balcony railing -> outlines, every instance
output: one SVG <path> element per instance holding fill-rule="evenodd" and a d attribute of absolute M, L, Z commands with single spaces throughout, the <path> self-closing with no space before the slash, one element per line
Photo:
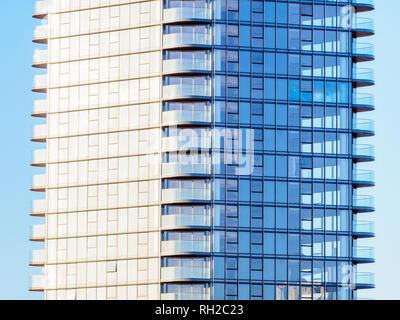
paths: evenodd
<path fill-rule="evenodd" d="M 202 136 L 200 137 L 194 137 L 176 136 L 174 137 L 162 137 L 162 151 L 165 152 L 181 150 L 202 149 L 211 149 L 211 138 Z"/>
<path fill-rule="evenodd" d="M 161 293 L 161 300 L 209 300 L 210 298 L 210 294 L 208 293 Z"/>
<path fill-rule="evenodd" d="M 204 73 L 211 72 L 211 61 L 204 59 L 171 59 L 163 61 L 163 74 L 182 73 Z"/>
<path fill-rule="evenodd" d="M 171 240 L 167 241 L 161 241 L 161 255 L 170 255 L 195 254 L 204 255 L 210 253 L 210 245 L 209 240 L 188 241 L 182 240 Z"/>
<path fill-rule="evenodd" d="M 367 144 L 354 144 L 353 147 L 353 158 L 359 158 L 359 160 L 363 160 L 361 159 L 365 158 L 365 160 L 370 159 L 374 159 L 375 154 L 375 150 L 373 145 Z"/>
<path fill-rule="evenodd" d="M 372 18 L 366 17 L 360 17 L 357 15 L 355 15 L 355 18 L 353 22 L 353 29 L 357 30 L 358 29 L 363 30 L 367 30 L 372 33 L 374 32 L 374 21 Z"/>
<path fill-rule="evenodd" d="M 362 234 L 374 234 L 374 222 L 370 221 L 355 221 L 353 224 L 353 233 Z"/>
<path fill-rule="evenodd" d="M 46 165 L 47 155 L 47 151 L 46 149 L 42 149 L 40 150 L 34 150 L 33 153 L 33 157 L 31 165 L 34 166 L 43 167 Z"/>
<path fill-rule="evenodd" d="M 39 224 L 41 225 L 33 225 L 32 227 L 32 231 L 30 239 L 32 241 L 44 241 L 46 234 L 46 226 L 43 224 Z"/>
<path fill-rule="evenodd" d="M 351 3 L 354 5 L 359 5 L 357 4 L 365 5 L 374 6 L 375 2 L 375 0 L 351 0 Z"/>
<path fill-rule="evenodd" d="M 366 272 L 357 272 L 355 273 L 354 274 L 354 278 L 353 282 L 356 287 L 366 287 L 371 288 L 375 287 L 375 275 L 374 273 Z"/>
<path fill-rule="evenodd" d="M 181 85 L 163 85 L 163 99 L 166 100 L 194 99 L 211 99 L 211 86 L 207 85 L 187 85 L 183 84 Z"/>
<path fill-rule="evenodd" d="M 47 100 L 45 99 L 41 99 L 43 100 L 35 100 L 33 104 L 33 107 L 32 116 L 39 117 L 45 117 L 47 113 Z"/>
<path fill-rule="evenodd" d="M 45 276 L 43 275 L 33 275 L 32 274 L 31 279 L 30 291 L 44 291 L 45 283 Z"/>
<path fill-rule="evenodd" d="M 48 2 L 48 0 L 43 0 L 41 1 L 37 1 L 35 4 L 34 12 L 33 17 L 40 18 L 42 18 L 48 14 L 49 7 Z"/>
<path fill-rule="evenodd" d="M 354 247 L 353 250 L 353 260 L 358 261 L 373 261 L 375 258 L 374 248 L 370 247 Z"/>
<path fill-rule="evenodd" d="M 357 41 L 353 43 L 353 55 L 358 55 L 369 56 L 373 57 L 374 55 L 374 45 L 370 43 L 359 42 Z"/>
<path fill-rule="evenodd" d="M 47 126 L 46 124 L 42 124 L 40 125 L 35 125 L 33 128 L 33 135 L 31 139 L 32 141 L 39 142 L 45 142 L 47 137 Z"/>
<path fill-rule="evenodd" d="M 353 93 L 353 104 L 356 105 L 361 105 L 374 106 L 375 102 L 374 96 L 373 94 L 363 93 Z"/>
<path fill-rule="evenodd" d="M 32 250 L 32 253 L 30 265 L 33 266 L 44 266 L 45 262 L 45 250 Z"/>
<path fill-rule="evenodd" d="M 212 43 L 210 34 L 190 33 L 173 33 L 169 34 L 163 34 L 163 48 L 189 47 L 206 47 L 211 46 Z"/>
<path fill-rule="evenodd" d="M 374 200 L 375 200 L 373 196 L 367 195 L 356 195 L 354 196 L 353 197 L 353 210 L 356 210 L 362 212 L 362 211 L 366 212 L 373 211 L 375 206 Z"/>
<path fill-rule="evenodd" d="M 161 267 L 161 281 L 165 282 L 176 281 L 185 281 L 206 280 L 210 280 L 210 272 L 209 268 L 203 267 L 205 268 L 197 267 Z"/>
<path fill-rule="evenodd" d="M 206 189 L 197 189 L 193 188 L 179 189 L 172 188 L 170 189 L 162 189 L 162 203 L 178 203 L 185 202 L 189 203 L 194 202 L 207 202 L 211 201 L 211 197 L 210 190 Z"/>
<path fill-rule="evenodd" d="M 32 204 L 31 215 L 34 216 L 44 216 L 46 212 L 46 200 L 44 199 L 40 199 L 42 200 L 33 200 Z"/>
<path fill-rule="evenodd" d="M 175 163 L 163 163 L 162 166 L 162 176 L 164 177 L 183 176 L 199 176 L 210 175 L 211 173 L 211 165 L 207 164 L 189 163 L 191 164 Z"/>
<path fill-rule="evenodd" d="M 211 124 L 211 114 L 209 110 L 200 111 L 178 110 L 174 110 L 170 111 L 162 111 L 162 121 L 163 125 L 168 126 L 182 124 L 200 124 L 198 125 L 207 124 Z"/>
<path fill-rule="evenodd" d="M 179 215 L 162 215 L 161 221 L 161 225 L 163 229 L 171 229 L 192 228 L 209 228 L 211 224 L 210 215 L 185 215 L 181 214 Z"/>
<path fill-rule="evenodd" d="M 48 51 L 46 50 L 35 50 L 33 56 L 33 61 L 32 65 L 35 67 L 41 68 L 45 68 L 47 66 L 48 60 Z"/>
<path fill-rule="evenodd" d="M 167 8 L 163 10 L 163 23 L 171 23 L 185 21 L 207 21 L 211 20 L 212 16 L 211 14 L 211 10 L 206 8 L 196 8 L 180 7 L 178 8 Z"/>
<path fill-rule="evenodd" d="M 370 119 L 363 119 L 355 118 L 357 119 L 353 119 L 353 130 L 362 131 L 366 131 L 373 132 L 374 130 L 374 121 Z"/>
<path fill-rule="evenodd" d="M 47 74 L 43 74 L 41 75 L 37 75 L 34 77 L 32 91 L 37 92 L 45 93 L 47 90 Z"/>
<path fill-rule="evenodd" d="M 46 24 L 42 25 L 37 25 L 34 30 L 33 41 L 33 42 L 40 43 L 47 43 L 47 41 L 49 34 L 49 26 Z"/>
<path fill-rule="evenodd" d="M 373 170 L 361 169 L 356 169 L 358 170 L 353 170 L 353 182 L 360 182 L 374 184 L 375 179 L 375 175 Z"/>
<path fill-rule="evenodd" d="M 46 174 L 40 174 L 38 175 L 34 175 L 32 184 L 31 191 L 35 191 L 44 192 L 46 188 L 47 180 Z"/>
<path fill-rule="evenodd" d="M 364 86 L 373 85 L 374 83 L 374 73 L 373 69 L 369 68 L 357 68 L 353 69 L 353 83 L 354 81 L 356 87 L 360 87 Z"/>

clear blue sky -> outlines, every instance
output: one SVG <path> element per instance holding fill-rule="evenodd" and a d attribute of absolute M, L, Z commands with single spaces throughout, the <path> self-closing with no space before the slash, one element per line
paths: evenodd
<path fill-rule="evenodd" d="M 39 173 L 38 169 L 30 168 L 29 164 L 34 144 L 29 141 L 33 124 L 40 122 L 30 117 L 34 95 L 30 92 L 33 74 L 39 72 L 30 67 L 33 48 L 38 45 L 31 44 L 33 25 L 38 22 L 31 18 L 34 0 L 1 0 L 4 14 L 0 22 L 0 38 L 2 42 L 2 48 L 0 52 L 1 76 L 0 81 L 2 108 L 0 143 L 3 151 L 0 160 L 0 176 L 2 180 L 0 184 L 1 215 L 0 224 L 0 299 L 41 299 L 41 294 L 28 292 L 29 275 L 40 271 L 28 266 L 31 248 L 40 247 L 28 241 L 31 224 L 41 222 L 29 216 L 31 201 L 38 196 L 29 191 L 31 176 L 34 172 Z M 361 114 L 362 117 L 373 116 L 376 120 L 376 128 L 377 134 L 375 138 L 377 160 L 375 164 L 377 185 L 375 189 L 376 201 L 376 239 L 372 242 L 376 247 L 376 264 L 371 267 L 376 273 L 376 288 L 367 294 L 377 299 L 400 299 L 400 277 L 397 276 L 400 268 L 400 208 L 398 200 L 400 199 L 399 185 L 400 179 L 400 136 L 399 132 L 400 104 L 397 96 L 400 92 L 398 76 L 400 69 L 399 59 L 400 45 L 399 37 L 400 21 L 398 14 L 400 7 L 400 0 L 376 0 L 376 63 L 376 112 L 369 114 Z"/>

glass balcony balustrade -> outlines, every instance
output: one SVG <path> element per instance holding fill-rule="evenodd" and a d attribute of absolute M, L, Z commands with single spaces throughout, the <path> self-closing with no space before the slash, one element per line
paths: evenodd
<path fill-rule="evenodd" d="M 193 189 L 195 188 L 179 189 L 172 188 L 170 189 L 162 189 L 162 203 L 175 203 L 208 202 L 211 200 L 211 195 L 209 189 Z"/>
<path fill-rule="evenodd" d="M 163 229 L 173 229 L 194 228 L 209 228 L 211 225 L 211 220 L 210 215 L 185 215 L 183 214 L 177 215 L 162 215 L 161 221 L 161 225 Z"/>
<path fill-rule="evenodd" d="M 353 96 L 353 103 L 354 105 L 365 106 L 374 106 L 375 102 L 375 98 L 373 94 L 365 93 L 359 93 L 355 92 L 352 96 Z"/>
<path fill-rule="evenodd" d="M 37 75 L 34 77 L 32 91 L 37 92 L 45 93 L 47 90 L 47 74 L 43 74 L 41 75 Z"/>
<path fill-rule="evenodd" d="M 203 176 L 211 174 L 211 164 L 189 163 L 188 164 L 182 163 L 162 163 L 162 177 L 166 177 L 187 176 Z"/>
<path fill-rule="evenodd" d="M 371 288 L 375 287 L 375 274 L 370 272 L 355 272 L 353 276 L 354 278 L 353 282 L 356 288 L 359 287 L 366 287 Z"/>
<path fill-rule="evenodd" d="M 173 137 L 162 137 L 162 152 L 168 152 L 180 150 L 203 149 L 211 149 L 211 137 L 202 136 L 198 137 L 184 136 L 177 136 Z"/>
<path fill-rule="evenodd" d="M 353 77 L 352 79 L 355 86 L 356 87 L 362 87 L 369 86 L 374 84 L 374 70 L 370 68 L 356 68 L 354 69 L 353 70 Z"/>
<path fill-rule="evenodd" d="M 43 167 L 46 165 L 47 155 L 47 151 L 46 149 L 42 149 L 40 150 L 34 150 L 33 153 L 32 162 L 31 164 L 32 166 Z"/>
<path fill-rule="evenodd" d="M 40 199 L 42 200 L 33 200 L 32 204 L 31 213 L 32 216 L 44 216 L 46 212 L 46 200 L 44 199 Z"/>
<path fill-rule="evenodd" d="M 365 5 L 374 6 L 375 2 L 375 0 L 351 0 L 351 3 L 354 5 L 360 5 L 358 4 Z"/>
<path fill-rule="evenodd" d="M 353 159 L 359 161 L 366 161 L 373 160 L 375 156 L 375 150 L 373 145 L 367 144 L 354 144 L 353 147 Z"/>
<path fill-rule="evenodd" d="M 32 275 L 31 278 L 30 291 L 44 291 L 45 281 L 45 276 L 43 275 Z"/>
<path fill-rule="evenodd" d="M 374 248 L 370 247 L 361 246 L 357 247 L 353 247 L 353 261 L 372 261 L 375 259 L 375 255 Z"/>
<path fill-rule="evenodd" d="M 204 59 L 170 59 L 163 61 L 163 74 L 187 73 L 211 73 L 211 61 Z"/>
<path fill-rule="evenodd" d="M 208 293 L 161 293 L 161 300 L 209 300 L 210 298 L 210 294 Z"/>
<path fill-rule="evenodd" d="M 46 124 L 42 124 L 40 125 L 35 125 L 33 128 L 33 135 L 31 139 L 32 141 L 39 142 L 45 142 L 47 137 L 47 126 Z"/>
<path fill-rule="evenodd" d="M 182 255 L 189 254 L 208 255 L 210 252 L 210 244 L 209 240 L 198 240 L 194 241 L 186 240 L 170 240 L 166 241 L 161 241 L 161 255 Z"/>
<path fill-rule="evenodd" d="M 193 99 L 207 99 L 207 100 L 211 98 L 211 85 L 193 85 L 180 84 L 176 85 L 163 85 L 163 100 L 172 100 Z"/>
<path fill-rule="evenodd" d="M 44 241 L 46 233 L 46 226 L 43 224 L 39 224 L 41 225 L 33 225 L 32 228 L 30 239 L 32 241 Z"/>
<path fill-rule="evenodd" d="M 169 111 L 162 111 L 162 121 L 163 125 L 167 126 L 183 124 L 193 124 L 204 125 L 211 124 L 211 114 L 209 110 L 200 111 L 178 110 L 173 110 Z"/>
<path fill-rule="evenodd" d="M 357 119 L 353 119 L 353 129 L 354 131 L 358 131 L 361 134 L 363 131 L 366 135 L 368 132 L 372 134 L 369 135 L 373 135 L 373 133 L 375 130 L 374 125 L 374 121 L 370 119 L 365 119 L 355 118 Z"/>
<path fill-rule="evenodd" d="M 353 233 L 360 234 L 374 234 L 374 222 L 372 221 L 355 221 L 353 224 Z"/>
<path fill-rule="evenodd" d="M 185 281 L 206 280 L 210 280 L 210 272 L 209 268 L 203 267 L 205 268 L 197 267 L 161 267 L 161 281 L 165 282 L 176 281 Z"/>
<path fill-rule="evenodd" d="M 43 44 L 47 43 L 47 41 L 49 34 L 49 28 L 47 24 L 42 24 L 44 25 L 37 25 L 34 30 L 33 41 L 34 42 L 39 43 L 43 43 Z"/>
<path fill-rule="evenodd" d="M 32 116 L 39 117 L 45 117 L 47 112 L 47 101 L 46 99 L 43 99 L 39 100 L 35 100 L 33 104 L 33 107 Z"/>
<path fill-rule="evenodd" d="M 369 61 L 373 60 L 374 54 L 374 45 L 370 43 L 361 42 L 355 41 L 353 44 L 353 55 L 356 56 L 364 56 L 364 58 L 356 58 L 355 61 L 358 62 Z"/>
<path fill-rule="evenodd" d="M 43 0 L 41 1 L 36 1 L 34 9 L 34 12 L 33 17 L 37 18 L 41 18 L 45 17 L 48 13 L 49 7 L 48 0 Z"/>
<path fill-rule="evenodd" d="M 357 170 L 353 170 L 353 183 L 357 184 L 361 184 L 374 185 L 375 179 L 375 174 L 373 170 L 361 169 L 355 169 Z"/>
<path fill-rule="evenodd" d="M 367 33 L 374 33 L 374 21 L 372 18 L 366 17 L 361 17 L 357 15 L 355 15 L 353 21 L 353 29 L 356 30 L 366 30 Z"/>
<path fill-rule="evenodd" d="M 34 175 L 33 178 L 31 190 L 34 191 L 44 192 L 46 188 L 47 179 L 46 174 L 40 174 L 38 175 Z"/>
<path fill-rule="evenodd" d="M 187 22 L 194 21 L 194 22 L 199 21 L 211 21 L 212 17 L 210 8 L 206 8 L 192 7 L 193 8 L 185 7 L 180 7 L 178 8 L 167 8 L 163 9 L 163 23 Z"/>
<path fill-rule="evenodd" d="M 163 49 L 169 49 L 183 47 L 209 47 L 212 43 L 210 34 L 194 33 L 173 33 L 169 34 L 163 34 Z"/>
<path fill-rule="evenodd" d="M 45 250 L 41 249 L 42 250 L 32 250 L 31 255 L 31 260 L 30 265 L 33 266 L 43 266 L 45 263 Z"/>
<path fill-rule="evenodd" d="M 35 50 L 33 56 L 33 61 L 32 65 L 35 67 L 42 68 L 46 68 L 48 61 L 48 51 L 46 50 Z"/>
<path fill-rule="evenodd" d="M 361 210 L 365 208 L 365 210 L 369 210 L 367 209 L 373 210 L 374 206 L 375 208 L 374 198 L 373 196 L 367 195 L 356 195 L 354 196 L 353 197 L 353 208 L 358 208 Z"/>

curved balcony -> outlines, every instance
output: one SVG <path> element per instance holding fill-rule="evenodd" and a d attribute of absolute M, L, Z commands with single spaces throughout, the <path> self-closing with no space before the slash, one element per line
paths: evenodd
<path fill-rule="evenodd" d="M 44 93 L 48 92 L 47 91 L 47 74 L 43 74 L 41 75 L 37 75 L 34 77 L 32 89 L 33 92 Z"/>
<path fill-rule="evenodd" d="M 366 17 L 360 17 L 356 16 L 353 23 L 352 32 L 354 38 L 362 37 L 371 36 L 375 34 L 374 21 L 373 19 Z"/>
<path fill-rule="evenodd" d="M 207 176 L 211 175 L 211 166 L 210 164 L 188 163 L 190 164 L 178 163 L 162 163 L 162 178 L 171 177 L 175 177 L 196 176 L 200 177 Z"/>
<path fill-rule="evenodd" d="M 177 240 L 171 240 L 167 241 L 161 241 L 161 256 L 188 255 L 210 255 L 210 244 L 208 240 L 197 241 Z"/>
<path fill-rule="evenodd" d="M 171 188 L 169 189 L 162 189 L 162 204 L 177 203 L 207 203 L 211 201 L 211 195 L 210 190 L 202 189 L 196 189 L 192 188 L 180 189 Z"/>
<path fill-rule="evenodd" d="M 373 94 L 365 93 L 353 93 L 353 97 L 352 101 L 353 105 L 353 111 L 358 112 L 371 111 L 375 109 L 375 105 L 374 96 Z"/>
<path fill-rule="evenodd" d="M 41 192 L 45 192 L 47 183 L 47 179 L 46 174 L 41 174 L 37 175 L 34 175 L 32 185 L 30 190 L 32 191 Z"/>
<path fill-rule="evenodd" d="M 37 25 L 34 30 L 33 40 L 31 40 L 35 43 L 46 44 L 48 43 L 49 29 L 48 25 L 46 24 L 44 25 Z"/>
<path fill-rule="evenodd" d="M 173 33 L 169 34 L 163 34 L 163 49 L 186 48 L 188 47 L 193 48 L 204 48 L 211 47 L 212 44 L 211 35 L 207 34 L 191 33 Z"/>
<path fill-rule="evenodd" d="M 364 12 L 371 11 L 375 9 L 375 0 L 351 0 L 351 3 L 355 9 L 356 12 Z"/>
<path fill-rule="evenodd" d="M 374 70 L 369 68 L 355 68 L 353 71 L 353 78 L 352 76 L 353 87 L 358 88 L 358 87 L 362 87 L 371 86 L 375 84 L 374 75 Z"/>
<path fill-rule="evenodd" d="M 31 139 L 32 142 L 46 142 L 47 136 L 47 126 L 46 124 L 43 124 L 39 125 L 35 125 L 33 128 L 33 135 Z"/>
<path fill-rule="evenodd" d="M 210 281 L 210 272 L 209 268 L 203 267 L 204 268 L 198 267 L 161 267 L 161 282 L 176 282 L 191 281 L 195 282 L 200 281 Z"/>
<path fill-rule="evenodd" d="M 47 116 L 47 99 L 44 99 L 40 100 L 35 100 L 33 104 L 33 110 L 31 114 L 33 117 L 37 117 L 44 118 Z"/>
<path fill-rule="evenodd" d="M 366 272 L 358 272 L 354 273 L 354 278 L 353 282 L 355 289 L 364 289 L 375 288 L 375 277 L 374 273 Z"/>
<path fill-rule="evenodd" d="M 354 162 L 361 162 L 374 161 L 375 159 L 375 153 L 374 146 L 369 144 L 354 144 L 353 146 L 353 150 L 352 157 Z"/>
<path fill-rule="evenodd" d="M 163 126 L 186 125 L 211 125 L 211 114 L 209 110 L 200 111 L 178 110 L 174 110 L 170 111 L 162 111 L 162 122 Z"/>
<path fill-rule="evenodd" d="M 46 50 L 35 50 L 33 55 L 33 59 L 32 66 L 36 68 L 47 68 L 48 58 L 48 51 Z"/>
<path fill-rule="evenodd" d="M 43 224 L 39 224 L 41 225 L 34 225 L 32 226 L 32 230 L 30 238 L 30 241 L 37 241 L 41 242 L 45 241 L 46 230 L 46 226 Z"/>
<path fill-rule="evenodd" d="M 43 19 L 47 17 L 49 8 L 48 1 L 49 0 L 43 0 L 41 1 L 36 1 L 33 15 L 31 15 L 35 18 L 39 19 Z"/>
<path fill-rule="evenodd" d="M 40 217 L 44 217 L 46 213 L 46 200 L 44 199 L 40 199 L 42 200 L 33 200 L 32 204 L 31 213 L 30 215 L 33 216 Z"/>
<path fill-rule="evenodd" d="M 183 23 L 181 22 L 187 23 L 194 22 L 192 23 L 207 22 L 211 22 L 212 17 L 211 10 L 206 8 L 196 8 L 181 7 L 177 8 L 167 8 L 163 9 L 163 23 L 166 24 Z"/>
<path fill-rule="evenodd" d="M 211 86 L 207 85 L 190 85 L 180 84 L 178 85 L 163 85 L 163 100 L 167 101 L 186 100 L 211 100 Z"/>
<path fill-rule="evenodd" d="M 374 136 L 375 134 L 374 125 L 374 121 L 370 119 L 361 119 L 355 118 L 357 119 L 353 119 L 353 128 L 352 130 L 353 136 L 357 138 L 362 137 Z"/>
<path fill-rule="evenodd" d="M 200 150 L 211 149 L 211 137 L 200 137 L 182 136 L 176 137 L 162 137 L 162 152 L 169 152 L 183 150 Z"/>
<path fill-rule="evenodd" d="M 45 262 L 45 250 L 41 249 L 43 250 L 32 250 L 31 255 L 31 261 L 29 265 L 32 266 L 44 266 Z"/>
<path fill-rule="evenodd" d="M 45 283 L 45 276 L 43 275 L 32 275 L 31 278 L 31 282 L 29 290 L 31 291 L 42 292 L 44 291 Z"/>
<path fill-rule="evenodd" d="M 208 293 L 161 293 L 161 295 L 160 299 L 163 300 L 210 300 L 210 294 Z"/>
<path fill-rule="evenodd" d="M 353 263 L 371 263 L 375 261 L 375 257 L 374 248 L 370 247 L 353 247 L 353 255 L 352 257 Z"/>
<path fill-rule="evenodd" d="M 210 74 L 212 70 L 211 69 L 211 61 L 204 59 L 170 59 L 166 60 L 163 60 L 163 75 L 182 74 Z"/>
<path fill-rule="evenodd" d="M 353 230 L 352 234 L 354 238 L 364 238 L 373 237 L 375 236 L 374 229 L 374 222 L 370 221 L 357 221 L 353 223 Z"/>
<path fill-rule="evenodd" d="M 354 63 L 370 61 L 372 61 L 375 59 L 374 52 L 374 45 L 370 43 L 366 43 L 358 42 L 358 41 L 353 43 L 353 51 L 352 49 L 353 61 Z"/>
<path fill-rule="evenodd" d="M 34 150 L 33 153 L 33 158 L 31 164 L 31 166 L 40 167 L 44 167 L 46 166 L 47 156 L 47 151 L 46 149 L 43 149 L 39 150 Z"/>
<path fill-rule="evenodd" d="M 355 195 L 357 196 L 353 196 L 353 204 L 352 208 L 353 212 L 358 213 L 367 212 L 371 212 L 375 211 L 374 197 L 369 195 Z"/>
<path fill-rule="evenodd" d="M 163 230 L 190 229 L 209 229 L 211 225 L 211 220 L 210 215 L 185 215 L 179 214 L 181 215 L 162 215 L 161 220 L 161 227 Z"/>
<path fill-rule="evenodd" d="M 374 171 L 370 170 L 364 170 L 356 169 L 358 170 L 353 170 L 353 187 L 359 188 L 360 187 L 371 187 L 375 185 L 375 178 Z"/>

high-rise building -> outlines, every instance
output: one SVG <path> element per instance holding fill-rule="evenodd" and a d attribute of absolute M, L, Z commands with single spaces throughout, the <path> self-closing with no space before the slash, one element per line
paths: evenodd
<path fill-rule="evenodd" d="M 35 51 L 33 66 L 45 70 L 34 78 L 33 90 L 44 97 L 34 103 L 33 116 L 44 118 L 46 123 L 35 126 L 32 141 L 44 143 L 45 149 L 35 150 L 32 166 L 45 167 L 45 174 L 34 176 L 32 190 L 42 192 L 42 199 L 34 201 L 31 215 L 43 218 L 42 224 L 33 226 L 31 240 L 44 242 L 43 250 L 33 251 L 31 266 L 41 266 L 44 272 L 32 278 L 31 290 L 43 292 L 46 299 L 356 299 L 358 290 L 375 286 L 366 264 L 374 261 L 373 249 L 362 244 L 375 235 L 367 216 L 374 211 L 373 198 L 358 192 L 374 185 L 373 173 L 367 166 L 374 158 L 374 147 L 361 142 L 374 135 L 373 121 L 359 116 L 374 109 L 373 97 L 367 88 L 374 84 L 373 71 L 361 67 L 374 61 L 373 45 L 364 39 L 375 34 L 370 12 L 374 9 L 373 0 L 50 0 L 37 2 L 34 16 L 44 22 L 35 28 L 33 41 L 44 48 Z"/>

